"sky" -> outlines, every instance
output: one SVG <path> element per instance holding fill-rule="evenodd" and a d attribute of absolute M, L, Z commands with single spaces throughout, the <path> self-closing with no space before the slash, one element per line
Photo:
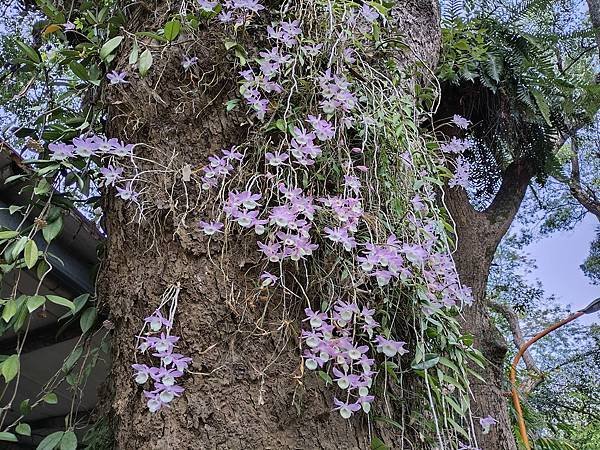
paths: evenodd
<path fill-rule="evenodd" d="M 573 230 L 556 232 L 527 246 L 524 250 L 532 256 L 537 262 L 537 269 L 533 269 L 529 277 L 532 281 L 536 278 L 540 280 L 548 295 L 555 295 L 559 302 L 566 305 L 571 305 L 573 311 L 582 308 L 596 298 L 600 297 L 600 285 L 592 285 L 579 266 L 583 263 L 589 252 L 590 244 L 595 236 L 595 232 L 598 222 L 591 214 L 587 214 L 584 220 L 576 226 Z M 600 323 L 600 313 L 579 319 L 587 323 Z"/>

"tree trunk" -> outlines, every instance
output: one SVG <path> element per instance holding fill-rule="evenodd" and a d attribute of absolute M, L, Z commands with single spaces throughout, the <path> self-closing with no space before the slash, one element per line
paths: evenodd
<path fill-rule="evenodd" d="M 482 449 L 505 450 L 517 450 L 508 412 L 508 398 L 506 394 L 504 362 L 508 348 L 504 338 L 491 320 L 486 299 L 486 290 L 489 272 L 497 247 L 509 228 L 521 204 L 533 173 L 531 165 L 525 161 L 516 161 L 507 168 L 500 189 L 491 205 L 484 211 L 477 211 L 471 206 L 466 192 L 461 189 L 446 189 L 446 204 L 455 223 L 458 245 L 454 257 L 461 282 L 472 288 L 474 303 L 464 311 L 463 318 L 464 329 L 474 336 L 476 346 L 483 354 L 487 361 L 485 369 L 481 373 L 485 383 L 475 379 L 470 380 L 473 393 L 472 408 L 473 414 L 477 417 L 491 416 L 498 422 L 487 435 L 478 434 L 478 443 Z"/>
<path fill-rule="evenodd" d="M 194 186 L 181 180 L 187 164 L 194 169 L 205 165 L 208 156 L 242 141 L 247 132 L 244 116 L 225 112 L 224 103 L 237 97 L 237 74 L 223 44 L 223 35 L 209 27 L 201 31 L 202 37 L 183 51 L 179 46 L 166 47 L 155 59 L 150 76 L 110 90 L 109 134 L 130 142 L 143 142 L 135 154 L 168 166 L 144 192 L 144 220 L 138 222 L 131 207 L 116 199 L 106 202 L 106 255 L 98 290 L 114 324 L 110 412 L 112 427 L 118 449 L 303 448 L 307 449 L 368 448 L 372 432 L 396 447 L 399 440 L 361 419 L 343 420 L 332 408 L 330 395 L 325 393 L 324 383 L 312 374 L 301 378 L 302 362 L 297 338 L 300 333 L 299 311 L 306 305 L 263 302 L 257 280 L 255 243 L 239 239 L 234 242 L 210 240 L 199 232 L 193 212 L 181 213 L 181 202 L 195 203 L 203 194 Z M 179 284 L 181 288 L 174 332 L 182 338 L 177 351 L 193 357 L 192 372 L 184 378 L 185 393 L 172 406 L 152 415 L 148 411 L 140 388 L 133 382 L 131 364 L 135 362 L 135 344 L 143 319 L 155 309 L 165 288 Z M 436 60 L 439 43 L 439 16 L 437 3 L 425 0 L 407 0 L 397 7 L 406 19 L 402 34 L 410 37 L 414 52 L 428 61 Z M 132 30 L 156 30 L 163 25 L 165 5 L 158 5 L 158 11 L 138 10 Z M 180 63 L 185 53 L 199 56 L 198 69 L 208 81 L 218 79 L 208 87 L 194 84 L 182 69 Z M 282 323 L 284 315 L 297 319 Z"/>

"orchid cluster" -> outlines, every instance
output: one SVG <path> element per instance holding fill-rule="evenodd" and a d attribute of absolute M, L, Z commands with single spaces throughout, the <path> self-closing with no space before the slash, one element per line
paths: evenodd
<path fill-rule="evenodd" d="M 474 146 L 474 142 L 470 139 L 452 137 L 450 141 L 441 144 L 440 147 L 443 153 L 457 155 L 455 160 L 456 170 L 453 176 L 447 184 L 451 187 L 455 187 L 459 186 L 468 189 L 469 185 L 469 178 L 470 164 L 463 154 L 467 150 Z M 459 115 L 453 115 L 452 123 L 461 129 L 466 130 L 472 122 Z"/>
<path fill-rule="evenodd" d="M 128 157 L 132 156 L 134 145 L 124 143 L 115 138 L 109 139 L 94 135 L 95 136 L 74 138 L 72 144 L 60 143 L 52 143 L 48 145 L 51 152 L 51 159 L 59 161 L 77 157 L 88 158 L 95 156 L 105 156 Z"/>
<path fill-rule="evenodd" d="M 237 151 L 236 147 L 222 150 L 222 155 L 218 156 L 214 155 L 209 157 L 209 164 L 202 169 L 203 174 L 201 179 L 202 183 L 202 189 L 206 190 L 217 187 L 220 179 L 222 181 L 228 177 L 234 171 L 233 163 L 243 161 L 243 155 Z"/>
<path fill-rule="evenodd" d="M 386 118 L 365 107 L 365 97 L 371 93 L 344 68 L 361 60 L 361 45 L 368 45 L 375 23 L 385 24 L 385 18 L 374 8 L 365 4 L 360 7 L 352 7 L 342 15 L 340 28 L 332 41 L 340 45 L 326 49 L 332 53 L 326 68 L 320 64 L 326 44 L 306 35 L 300 20 L 283 20 L 266 27 L 267 37 L 274 46 L 258 53 L 241 73 L 240 94 L 260 122 L 267 123 L 283 112 L 283 137 L 268 144 L 256 162 L 265 169 L 263 186 L 256 183 L 256 177 L 238 189 L 224 190 L 220 219 L 213 222 L 199 221 L 200 228 L 208 237 L 223 232 L 227 223 L 249 231 L 261 237 L 256 245 L 269 264 L 277 264 L 280 270 L 286 261 L 304 262 L 319 249 L 326 246 L 328 253 L 338 255 L 357 282 L 363 283 L 367 297 L 355 296 L 351 302 L 331 298 L 324 312 L 305 308 L 306 320 L 311 326 L 302 332 L 304 366 L 309 370 L 321 369 L 330 375 L 345 395 L 332 401 L 344 419 L 361 409 L 368 414 L 374 399 L 371 390 L 377 373 L 375 351 L 388 359 L 408 353 L 404 342 L 392 338 L 388 324 L 384 328 L 373 318 L 377 308 L 368 309 L 374 295 L 408 286 L 418 286 L 415 298 L 427 318 L 442 310 L 471 302 L 470 290 L 460 285 L 435 208 L 434 189 L 427 183 L 419 183 L 407 200 L 403 219 L 374 233 L 369 223 L 372 219 L 365 207 L 371 200 L 370 173 L 378 167 L 369 147 L 381 144 L 369 135 L 368 129 L 377 129 Z M 298 178 L 315 176 L 332 159 L 341 163 L 337 194 L 328 186 L 324 196 L 317 182 L 301 189 Z M 216 187 L 218 179 L 232 176 L 233 158 L 210 156 L 202 181 L 207 188 Z M 298 81 L 294 76 L 302 77 L 303 87 L 311 86 L 314 101 L 288 115 L 281 107 L 289 103 Z M 473 144 L 470 140 L 456 138 L 441 147 L 443 153 L 460 155 Z M 406 168 L 426 180 L 429 171 L 417 167 L 412 149 L 398 157 Z M 283 287 L 284 278 L 265 270 L 260 277 L 260 289 Z M 463 163 L 453 182 L 464 184 L 468 178 L 468 170 Z M 304 76 L 298 62 L 309 57 L 312 74 Z M 465 130 L 471 122 L 457 115 L 452 123 Z M 218 2 L 200 2 L 205 10 L 215 11 Z M 221 15 L 233 6 L 232 2 L 223 4 Z M 350 136 L 361 139 L 360 144 L 350 145 Z M 333 63 L 337 51 L 344 64 Z M 398 237 L 393 226 L 406 230 Z"/>
<path fill-rule="evenodd" d="M 309 370 L 315 370 L 330 362 L 334 382 L 344 393 L 344 401 L 334 397 L 335 410 L 338 410 L 343 418 L 347 419 L 361 409 L 368 414 L 375 396 L 369 394 L 375 374 L 375 360 L 369 357 L 371 349 L 368 345 L 357 344 L 357 335 L 366 335 L 368 339 L 373 339 L 374 331 L 379 329 L 380 325 L 373 317 L 375 310 L 364 307 L 360 310 L 356 303 L 337 300 L 329 312 L 314 311 L 310 308 L 305 309 L 306 318 L 311 328 L 302 332 L 302 338 L 307 348 L 303 355 L 305 367 Z M 386 358 L 393 358 L 409 352 L 404 348 L 405 343 L 389 339 L 379 334 L 371 341 L 378 353 L 384 354 Z"/>
<path fill-rule="evenodd" d="M 301 33 L 298 20 L 290 22 L 281 22 L 277 28 L 271 27 L 267 29 L 269 38 L 282 44 L 285 49 L 281 51 L 278 47 L 274 47 L 267 51 L 260 52 L 257 61 L 259 67 L 257 73 L 250 69 L 240 72 L 244 80 L 241 85 L 240 91 L 249 106 L 255 111 L 256 115 L 259 120 L 264 120 L 270 103 L 268 99 L 263 97 L 263 93 L 283 93 L 283 87 L 275 79 L 279 76 L 282 69 L 287 67 L 290 63 L 292 58 L 289 54 L 284 54 L 285 50 L 290 48 L 298 44 L 298 37 Z"/>
<path fill-rule="evenodd" d="M 247 23 L 253 15 L 265 9 L 259 0 L 226 0 L 221 2 L 216 0 L 198 0 L 199 5 L 201 10 L 209 13 L 213 13 L 219 10 L 218 18 L 221 23 L 232 23 L 239 26 Z"/>
<path fill-rule="evenodd" d="M 302 335 L 303 367 L 333 381 L 337 388 L 331 406 L 347 419 L 360 410 L 368 414 L 374 406 L 376 385 L 387 379 L 393 361 L 409 352 L 394 320 L 403 301 L 419 312 L 414 336 L 419 343 L 412 364 L 420 364 L 420 353 L 435 352 L 452 359 L 447 341 L 429 341 L 422 331 L 434 322 L 442 335 L 457 307 L 472 302 L 469 288 L 460 285 L 446 236 L 445 224 L 435 201 L 436 182 L 448 172 L 439 169 L 446 157 L 458 167 L 448 185 L 468 187 L 469 168 L 465 152 L 475 144 L 471 140 L 456 137 L 436 147 L 409 133 L 418 129 L 415 118 L 421 113 L 417 105 L 406 106 L 402 73 L 385 72 L 396 63 L 380 61 L 372 56 L 377 52 L 377 31 L 393 19 L 386 7 L 346 2 L 341 9 L 319 0 L 311 0 L 311 14 L 303 15 L 305 3 L 286 1 L 281 18 L 267 24 L 258 15 L 266 8 L 257 0 L 198 1 L 202 19 L 221 21 L 226 32 L 238 33 L 240 27 L 249 24 L 263 29 L 267 46 L 240 60 L 239 92 L 255 127 L 248 140 L 209 156 L 204 166 L 190 174 L 199 177 L 203 195 L 218 197 L 211 214 L 199 210 L 198 228 L 212 240 L 235 229 L 256 237 L 257 251 L 262 255 L 258 291 L 285 296 L 299 293 L 285 272 L 294 267 L 305 269 L 307 285 L 301 291 L 309 306 L 319 297 L 321 310 L 306 308 Z M 155 365 L 133 364 L 136 383 L 153 385 L 144 392 L 150 412 L 161 410 L 184 391 L 178 382 L 192 360 L 174 351 L 180 337 L 173 335 L 173 295 L 144 320 L 149 331 L 140 337 L 139 351 L 157 360 Z M 102 186 L 115 186 L 121 199 L 136 200 L 138 195 L 123 178 L 123 172 L 113 157 L 131 157 L 133 146 L 95 136 L 73 141 L 73 145 L 52 144 L 53 160 L 91 156 L 104 163 L 99 172 Z M 330 269 L 330 280 L 314 280 L 311 264 Z M 184 56 L 181 63 L 193 78 L 198 57 Z M 451 122 L 462 131 L 468 129 L 470 121 L 456 114 Z M 128 82 L 117 72 L 109 75 L 111 84 Z M 313 14 L 324 14 L 327 20 L 311 22 Z M 168 318 L 161 311 L 170 303 Z M 443 401 L 430 408 L 447 408 Z M 462 396 L 468 389 L 447 394 Z"/>
<path fill-rule="evenodd" d="M 51 153 L 50 158 L 55 161 L 66 162 L 71 159 L 94 159 L 94 161 L 101 164 L 99 168 L 96 164 L 89 164 L 88 167 L 93 170 L 96 170 L 99 175 L 99 180 L 98 184 L 101 186 L 115 186 L 118 196 L 124 200 L 129 201 L 134 201 L 138 198 L 139 193 L 133 190 L 131 181 L 127 182 L 123 181 L 123 168 L 116 166 L 109 162 L 114 158 L 129 158 L 133 157 L 134 144 L 125 144 L 121 141 L 115 138 L 107 138 L 97 135 L 93 135 L 88 137 L 83 136 L 72 140 L 72 144 L 62 143 L 51 143 L 48 147 Z M 122 182 L 122 186 L 117 186 L 117 182 Z"/>
<path fill-rule="evenodd" d="M 140 343 L 137 350 L 142 354 L 150 353 L 154 358 L 158 358 L 158 365 L 133 364 L 135 382 L 140 385 L 145 385 L 149 380 L 154 387 L 151 391 L 144 390 L 144 395 L 147 399 L 147 406 L 150 412 L 154 413 L 167 406 L 184 392 L 184 388 L 177 384 L 179 378 L 183 376 L 193 359 L 175 352 L 176 344 L 180 338 L 171 334 L 178 290 L 171 289 L 167 291 L 166 297 L 170 303 L 169 318 L 164 317 L 161 312 L 161 308 L 165 306 L 165 302 L 149 316 L 144 319 L 145 325 L 150 330 L 143 335 L 139 337 Z"/>

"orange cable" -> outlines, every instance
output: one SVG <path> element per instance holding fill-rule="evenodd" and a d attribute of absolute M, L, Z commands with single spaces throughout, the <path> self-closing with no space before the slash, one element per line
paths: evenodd
<path fill-rule="evenodd" d="M 527 431 L 519 396 L 516 385 L 516 370 L 518 362 L 529 347 L 537 341 L 553 331 L 572 321 L 585 314 L 585 311 L 579 311 L 558 322 L 542 331 L 521 346 L 511 365 L 510 372 L 511 392 L 513 401 L 517 416 L 520 433 L 524 444 L 527 450 L 531 450 L 531 446 L 527 435 Z"/>

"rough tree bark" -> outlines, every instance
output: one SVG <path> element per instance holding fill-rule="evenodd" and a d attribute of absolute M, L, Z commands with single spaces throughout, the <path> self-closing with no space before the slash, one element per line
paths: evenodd
<path fill-rule="evenodd" d="M 181 176 L 164 174 L 155 176 L 156 186 L 149 186 L 144 195 L 153 205 L 145 211 L 148 220 L 140 225 L 133 222 L 133 209 L 116 200 L 107 201 L 106 208 L 108 241 L 105 262 L 99 284 L 99 292 L 115 326 L 114 331 L 109 412 L 117 449 L 302 448 L 309 449 L 368 448 L 370 438 L 366 421 L 346 421 L 331 411 L 330 395 L 324 393 L 323 384 L 312 375 L 300 379 L 299 320 L 281 321 L 285 313 L 297 318 L 301 305 L 262 303 L 255 290 L 254 249 L 247 251 L 243 239 L 227 245 L 212 239 L 209 258 L 207 239 L 196 230 L 195 222 L 198 218 L 181 214 L 180 203 L 186 201 Z M 243 116 L 225 112 L 223 104 L 237 95 L 236 74 L 223 45 L 223 35 L 209 27 L 201 30 L 202 37 L 186 50 L 199 57 L 198 69 L 206 81 L 216 76 L 219 81 L 208 87 L 195 85 L 181 69 L 182 50 L 175 45 L 156 55 L 151 75 L 109 92 L 109 134 L 130 141 L 148 144 L 137 150 L 139 156 L 164 163 L 175 153 L 174 167 L 179 168 L 188 164 L 195 168 L 203 166 L 209 155 L 243 140 L 246 130 Z M 181 283 L 176 332 L 182 337 L 179 351 L 193 357 L 193 373 L 184 380 L 185 394 L 170 407 L 153 415 L 147 412 L 140 388 L 133 383 L 130 365 L 134 362 L 134 343 L 143 318 L 155 308 L 163 291 L 170 285 Z M 431 0 L 403 0 L 396 6 L 403 20 L 403 32 L 415 53 L 433 67 L 436 62 L 440 38 L 438 4 Z M 168 6 L 161 2 L 147 2 L 146 8 L 138 6 L 130 25 L 131 30 L 156 30 L 162 26 Z M 398 439 L 377 429 L 378 434 L 395 449 Z M 187 184 L 187 194 L 192 200 L 200 194 L 194 186 Z M 221 272 L 214 261 L 228 269 Z"/>

